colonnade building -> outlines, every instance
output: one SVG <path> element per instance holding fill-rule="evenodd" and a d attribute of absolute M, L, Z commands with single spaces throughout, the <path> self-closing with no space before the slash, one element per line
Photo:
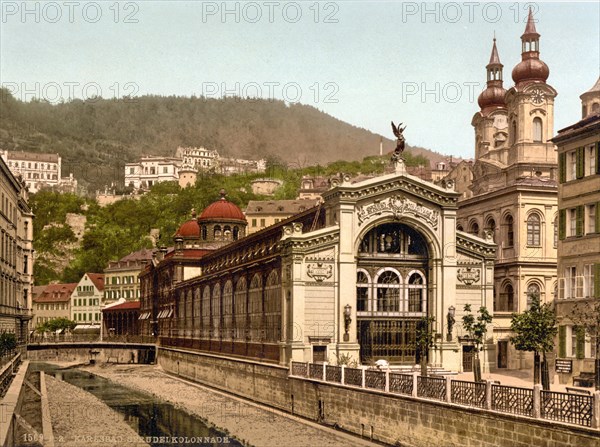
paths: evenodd
<path fill-rule="evenodd" d="M 323 203 L 246 237 L 247 223 L 239 208 L 224 198 L 209 206 L 200 216 L 184 223 L 175 236 L 175 250 L 159 253 L 141 275 L 141 301 L 140 318 L 142 335 L 156 335 L 162 345 L 259 359 L 286 364 L 291 360 L 336 362 L 343 356 L 367 364 L 382 358 L 396 364 L 414 364 L 420 354 L 427 356 L 429 363 L 456 370 L 461 369 L 462 343 L 470 350 L 468 339 L 457 324 L 449 325 L 448 312 L 455 312 L 455 320 L 459 322 L 465 305 L 492 307 L 493 299 L 493 264 L 496 247 L 490 236 L 483 238 L 456 230 L 458 196 L 451 182 L 439 187 L 408 174 L 400 160 L 393 173 L 353 183 L 348 177 L 333 182 L 330 189 L 323 194 Z M 424 353 L 417 352 L 416 329 L 419 320 L 428 316 L 434 318 L 435 347 Z M 486 369 L 494 365 L 494 358 L 485 357 L 483 364 Z"/>

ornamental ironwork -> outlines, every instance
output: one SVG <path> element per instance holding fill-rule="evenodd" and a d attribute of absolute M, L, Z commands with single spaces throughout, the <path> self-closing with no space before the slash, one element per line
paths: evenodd
<path fill-rule="evenodd" d="M 417 397 L 425 397 L 438 400 L 444 401 L 446 398 L 446 378 L 441 378 L 433 377 L 419 376 L 417 379 Z"/>
<path fill-rule="evenodd" d="M 385 390 L 386 374 L 385 372 L 376 370 L 365 370 L 365 387 L 374 389 Z"/>
<path fill-rule="evenodd" d="M 319 364 L 318 364 L 313 363 L 309 364 L 309 378 L 323 380 L 323 371 L 324 365 L 319 363 Z"/>
<path fill-rule="evenodd" d="M 292 362 L 292 374 L 293 376 L 306 377 L 308 376 L 308 367 L 307 363 L 301 362 Z"/>
<path fill-rule="evenodd" d="M 541 391 L 541 418 L 565 422 L 585 426 L 591 426 L 593 407 L 593 396 L 578 395 L 571 393 L 566 393 L 547 391 Z"/>
<path fill-rule="evenodd" d="M 479 382 L 469 382 L 467 381 L 451 380 L 451 402 L 454 403 L 482 408 L 485 408 L 485 402 L 486 384 Z"/>
<path fill-rule="evenodd" d="M 362 385 L 362 369 L 354 368 L 345 368 L 344 373 L 344 384 L 356 386 L 361 387 Z"/>
<path fill-rule="evenodd" d="M 533 408 L 533 390 L 524 388 L 514 387 L 499 385 L 492 385 L 492 409 L 498 411 L 509 413 L 519 414 L 528 416 L 532 416 Z"/>
<path fill-rule="evenodd" d="M 342 368 L 339 366 L 333 366 L 327 365 L 326 370 L 326 381 L 330 382 L 334 382 L 341 383 L 341 374 Z"/>
<path fill-rule="evenodd" d="M 413 389 L 413 376 L 404 374 L 394 373 L 389 373 L 389 392 L 396 393 L 408 395 L 412 395 Z"/>

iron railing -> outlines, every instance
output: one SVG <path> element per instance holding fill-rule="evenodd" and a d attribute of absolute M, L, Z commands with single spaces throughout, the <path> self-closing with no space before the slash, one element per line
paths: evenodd
<path fill-rule="evenodd" d="M 421 397 L 425 397 L 437 400 L 446 400 L 446 379 L 444 378 L 431 377 L 423 376 L 419 376 L 417 380 L 417 396 Z"/>
<path fill-rule="evenodd" d="M 409 374 L 373 369 L 329 365 L 321 363 L 290 362 L 290 377 L 322 381 L 381 392 L 405 395 L 488 410 L 556 421 L 600 430 L 599 417 L 593 413 L 595 406 L 600 407 L 600 393 L 590 396 L 541 390 L 539 385 L 532 389 L 506 386 L 491 382 L 476 382 L 452 380 L 448 377 L 432 376 L 421 376 L 416 373 Z"/>
<path fill-rule="evenodd" d="M 589 396 L 558 392 L 548 391 L 541 391 L 541 402 L 540 409 L 542 418 L 590 427 L 592 423 L 593 411 L 593 397 Z"/>
<path fill-rule="evenodd" d="M 492 409 L 498 411 L 508 413 L 519 414 L 527 416 L 533 416 L 533 390 L 524 388 L 499 385 L 492 385 Z"/>
<path fill-rule="evenodd" d="M 486 402 L 486 384 L 481 382 L 475 382 L 452 380 L 451 383 L 451 401 L 458 404 L 477 407 L 481 408 L 485 408 Z"/>

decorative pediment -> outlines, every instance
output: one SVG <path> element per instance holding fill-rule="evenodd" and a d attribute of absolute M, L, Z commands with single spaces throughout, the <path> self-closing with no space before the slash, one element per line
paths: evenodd
<path fill-rule="evenodd" d="M 382 200 L 376 201 L 363 205 L 357 207 L 358 224 L 361 225 L 366 221 L 375 216 L 386 215 L 392 215 L 398 219 L 406 215 L 410 215 L 423 220 L 436 230 L 439 222 L 439 211 L 428 207 L 401 195 L 395 195 Z"/>

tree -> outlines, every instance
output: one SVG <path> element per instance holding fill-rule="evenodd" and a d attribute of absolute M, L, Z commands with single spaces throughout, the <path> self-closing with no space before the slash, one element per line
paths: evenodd
<path fill-rule="evenodd" d="M 485 336 L 487 332 L 487 327 L 492 321 L 492 317 L 485 306 L 480 307 L 477 318 L 471 313 L 471 304 L 465 304 L 464 309 L 465 315 L 463 315 L 462 321 L 464 330 L 468 333 L 470 339 L 475 349 L 475 356 L 473 368 L 474 376 L 474 380 L 477 382 L 481 381 L 481 366 L 479 356 L 479 352 L 483 349 L 483 345 L 485 340 Z"/>
<path fill-rule="evenodd" d="M 433 316 L 428 317 L 423 317 L 417 321 L 416 328 L 416 343 L 419 363 L 421 368 L 421 376 L 427 376 L 427 358 L 429 349 L 434 346 L 434 337 L 433 324 L 435 320 Z"/>
<path fill-rule="evenodd" d="M 556 314 L 551 304 L 547 303 L 541 304 L 538 293 L 528 293 L 531 303 L 531 305 L 529 309 L 519 314 L 513 313 L 511 321 L 511 330 L 515 335 L 511 336 L 510 340 L 518 351 L 530 351 L 534 353 L 534 384 L 540 384 L 540 353 L 543 358 L 542 367 L 544 370 L 543 385 L 544 389 L 549 389 L 549 383 L 546 354 L 554 349 L 554 339 L 557 333 L 556 320 Z"/>
<path fill-rule="evenodd" d="M 63 330 L 72 331 L 76 327 L 77 323 L 74 321 L 64 317 L 60 317 L 58 318 L 54 318 L 50 320 L 39 325 L 35 330 L 39 333 L 49 332 L 54 333 L 59 330 Z"/>
<path fill-rule="evenodd" d="M 595 344 L 595 389 L 600 391 L 600 300 L 595 300 L 592 302 L 580 302 L 575 305 L 569 315 L 570 320 L 580 329 L 583 329 L 584 335 L 586 334 L 590 336 Z"/>

